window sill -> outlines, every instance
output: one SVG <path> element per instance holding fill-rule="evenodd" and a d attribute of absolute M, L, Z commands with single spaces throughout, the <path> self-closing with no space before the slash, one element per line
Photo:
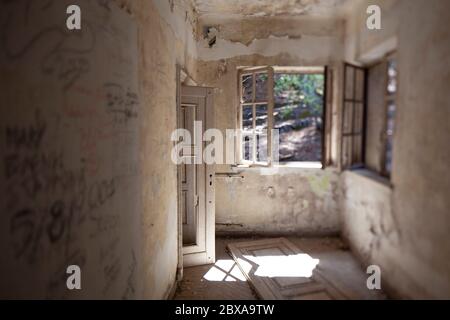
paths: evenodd
<path fill-rule="evenodd" d="M 277 164 L 276 167 L 280 167 L 280 168 L 284 167 L 291 168 L 313 169 L 321 169 L 323 168 L 323 164 L 320 162 L 283 162 Z"/>
<path fill-rule="evenodd" d="M 269 168 L 269 166 L 261 164 L 237 164 L 235 165 L 231 165 L 232 168 L 243 169 L 256 169 L 265 168 Z"/>
<path fill-rule="evenodd" d="M 360 168 L 356 169 L 350 169 L 343 172 L 348 172 L 355 175 L 365 178 L 377 183 L 390 189 L 393 189 L 393 186 L 390 180 L 387 178 L 374 171 L 370 170 L 366 168 Z"/>
<path fill-rule="evenodd" d="M 272 168 L 289 168 L 308 169 L 323 169 L 323 166 L 321 162 L 283 162 L 275 165 Z M 266 166 L 261 164 L 236 164 L 238 165 L 234 165 L 230 166 L 233 168 L 240 169 L 249 169 L 249 170 L 253 169 L 270 168 L 270 166 Z"/>

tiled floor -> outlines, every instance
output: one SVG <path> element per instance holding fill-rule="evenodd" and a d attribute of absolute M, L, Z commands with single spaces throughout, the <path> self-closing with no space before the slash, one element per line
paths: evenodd
<path fill-rule="evenodd" d="M 184 280 L 180 283 L 174 299 L 189 299 L 236 300 L 251 300 L 257 298 L 241 272 L 227 252 L 226 247 L 227 243 L 254 240 L 259 238 L 216 238 L 216 264 L 203 266 L 184 268 Z M 360 299 L 382 299 L 386 296 L 380 291 L 367 289 L 366 282 L 368 276 L 364 271 L 361 266 L 338 238 L 306 238 L 286 237 L 304 252 L 309 254 L 313 258 L 320 260 L 319 266 L 324 274 L 336 283 L 351 296 Z"/>

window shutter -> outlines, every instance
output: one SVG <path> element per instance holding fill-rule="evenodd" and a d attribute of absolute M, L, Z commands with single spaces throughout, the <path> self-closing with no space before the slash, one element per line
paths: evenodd
<path fill-rule="evenodd" d="M 342 114 L 341 139 L 341 165 L 342 169 L 354 168 L 364 166 L 364 160 L 365 121 L 366 105 L 366 69 L 345 62 L 344 67 L 344 82 Z"/>

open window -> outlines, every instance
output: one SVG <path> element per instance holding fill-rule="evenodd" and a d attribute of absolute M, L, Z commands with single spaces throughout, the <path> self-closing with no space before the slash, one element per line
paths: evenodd
<path fill-rule="evenodd" d="M 326 157 L 325 150 L 326 87 L 327 71 L 325 67 L 253 67 L 240 69 L 238 73 L 239 91 L 239 109 L 238 116 L 239 126 L 241 130 L 240 137 L 239 159 L 241 164 L 252 165 L 271 165 L 276 158 L 281 164 L 300 163 L 316 163 L 318 168 L 322 167 Z M 276 129 L 279 134 L 272 134 L 272 129 Z"/>
<path fill-rule="evenodd" d="M 272 125 L 273 118 L 270 116 L 273 112 L 273 69 L 270 67 L 257 67 L 255 68 L 248 68 L 242 69 L 239 73 L 239 90 L 240 102 L 238 115 L 240 128 L 240 134 L 239 141 L 241 141 L 238 155 L 239 153 L 240 163 L 252 165 L 256 164 L 263 165 L 269 165 L 271 162 L 271 156 L 272 152 L 271 139 L 268 139 Z"/>
<path fill-rule="evenodd" d="M 393 145 L 393 139 L 395 123 L 395 115 L 397 106 L 396 95 L 398 85 L 397 78 L 397 64 L 395 54 L 390 54 L 377 63 L 372 65 L 366 69 L 349 64 L 344 65 L 344 90 L 341 143 L 342 143 L 341 161 L 343 169 L 364 167 L 386 177 L 390 176 L 392 169 Z"/>
<path fill-rule="evenodd" d="M 364 166 L 364 151 L 365 129 L 365 105 L 366 69 L 346 63 L 344 66 L 344 81 L 343 104 L 343 109 L 341 135 L 341 164 L 343 169 L 360 167 Z"/>

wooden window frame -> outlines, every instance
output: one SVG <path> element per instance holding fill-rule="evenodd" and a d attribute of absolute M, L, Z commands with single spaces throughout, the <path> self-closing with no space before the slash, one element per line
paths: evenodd
<path fill-rule="evenodd" d="M 238 69 L 238 82 L 237 86 L 238 94 L 237 127 L 238 129 L 236 149 L 237 161 L 240 165 L 249 166 L 266 166 L 271 167 L 274 163 L 273 159 L 278 159 L 278 156 L 273 154 L 272 145 L 272 141 L 273 137 L 271 131 L 274 125 L 274 119 L 273 115 L 274 105 L 274 76 L 276 73 L 309 74 L 316 74 L 320 73 L 324 75 L 324 86 L 323 109 L 322 120 L 323 124 L 322 131 L 322 143 L 321 158 L 322 170 L 331 162 L 331 120 L 331 114 L 328 110 L 332 103 L 332 98 L 329 94 L 328 82 L 330 70 L 327 66 L 315 67 L 289 67 L 267 66 L 260 66 L 256 67 L 243 67 Z M 252 161 L 243 159 L 244 149 L 244 144 L 242 139 L 243 125 L 242 117 L 243 113 L 242 111 L 244 106 L 252 105 L 253 131 L 255 131 L 256 123 L 256 105 L 267 104 L 267 161 L 263 162 L 256 161 L 256 141 L 255 132 L 253 132 L 252 154 Z M 267 73 L 268 77 L 267 86 L 267 101 L 256 101 L 256 74 Z M 250 75 L 250 73 L 253 77 L 252 92 L 252 102 L 243 101 L 243 91 L 242 82 L 243 76 Z M 293 163 L 302 163 L 302 161 L 297 161 Z"/>
<path fill-rule="evenodd" d="M 343 82 L 343 96 L 341 126 L 341 157 L 340 155 L 341 166 L 342 170 L 360 168 L 365 166 L 365 145 L 367 121 L 367 68 L 358 66 L 348 63 L 344 63 Z M 357 69 L 358 70 L 363 72 L 362 96 L 363 95 L 362 99 L 356 99 L 357 78 L 356 74 Z M 362 104 L 361 127 L 358 133 L 355 128 L 355 104 Z M 353 69 L 353 75 L 352 98 L 347 98 L 347 69 L 349 68 Z M 347 104 L 352 104 L 351 119 L 351 132 L 345 132 L 346 112 L 346 108 Z M 360 140 L 360 161 L 353 161 L 355 139 L 358 136 Z M 344 145 L 344 140 L 350 137 L 351 145 L 350 161 L 346 161 L 344 158 L 345 154 Z"/>
<path fill-rule="evenodd" d="M 270 130 L 273 126 L 273 107 L 274 103 L 273 96 L 273 77 L 274 71 L 272 67 L 268 66 L 264 66 L 260 67 L 252 67 L 239 69 L 238 74 L 238 94 L 239 100 L 238 113 L 238 128 L 240 129 L 237 136 L 238 138 L 237 149 L 238 159 L 240 164 L 252 166 L 271 166 L 272 162 L 272 140 L 270 137 Z M 267 105 L 267 161 L 257 161 L 256 150 L 257 147 L 256 142 L 256 107 L 259 105 Z M 244 145 L 242 139 L 242 134 L 244 131 L 242 124 L 243 110 L 244 106 L 249 106 L 252 105 L 252 122 L 253 120 L 252 129 L 252 160 L 246 160 L 243 158 L 244 150 Z M 256 74 L 267 74 L 267 93 L 266 100 L 256 101 Z M 242 83 L 242 78 L 248 75 L 252 75 L 252 102 L 244 101 L 242 95 L 243 90 Z"/>
<path fill-rule="evenodd" d="M 333 105 L 333 85 L 334 75 L 331 69 L 327 65 L 324 68 L 324 93 L 323 116 L 323 125 L 322 158 L 322 167 L 331 166 L 332 164 L 332 142 L 333 144 L 332 135 L 332 123 L 333 111 L 332 113 Z"/>
<path fill-rule="evenodd" d="M 342 115 L 341 138 L 341 166 L 343 170 L 365 167 L 366 141 L 367 121 L 368 75 L 367 68 L 353 65 L 348 63 L 344 63 L 344 74 L 343 97 Z M 357 103 L 361 103 L 361 101 L 355 101 L 351 99 L 346 99 L 346 90 L 347 66 L 364 71 L 364 87 L 363 112 L 362 135 L 363 133 L 361 150 L 362 154 L 360 163 L 351 163 L 347 166 L 345 166 L 344 155 L 344 137 L 354 134 L 353 132 L 348 134 L 344 133 L 345 120 L 346 102 Z M 397 68 L 396 82 L 397 88 L 395 93 L 388 93 L 389 75 L 388 77 L 389 60 L 393 59 L 397 60 L 396 52 L 391 52 L 384 57 L 379 63 L 385 63 L 384 84 L 384 96 L 379 98 L 384 99 L 384 119 L 382 131 L 382 144 L 380 156 L 380 170 L 378 174 L 389 179 L 392 171 L 390 172 L 386 170 L 387 154 L 386 154 L 388 134 L 387 135 L 389 105 L 392 101 L 398 110 L 398 105 L 397 100 L 399 83 L 398 78 L 398 65 Z M 356 78 L 354 75 L 353 82 L 353 90 L 356 91 Z M 394 123 L 396 122 L 395 119 L 397 112 L 394 114 Z M 354 129 L 353 120 L 352 118 L 352 130 Z M 353 92 L 353 97 L 356 95 Z M 354 118 L 354 111 L 352 116 Z"/>

